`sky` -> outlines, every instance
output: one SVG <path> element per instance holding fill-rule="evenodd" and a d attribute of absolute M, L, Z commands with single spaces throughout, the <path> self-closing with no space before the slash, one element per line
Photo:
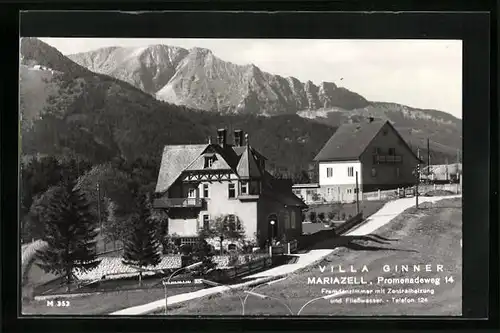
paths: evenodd
<path fill-rule="evenodd" d="M 156 39 L 70 38 L 39 38 L 44 42 L 56 48 L 63 54 L 69 54 L 89 51 L 104 47 L 113 46 L 134 47 L 161 44 L 186 48 L 199 47 L 210 49 L 218 58 L 237 64 L 244 65 L 252 63 L 264 71 L 283 76 L 293 76 L 305 83 L 308 79 L 316 84 L 323 82 L 333 82 L 357 93 L 372 101 L 394 102 L 418 108 L 435 109 L 449 113 L 462 119 L 462 40 L 377 40 L 268 39 Z"/>

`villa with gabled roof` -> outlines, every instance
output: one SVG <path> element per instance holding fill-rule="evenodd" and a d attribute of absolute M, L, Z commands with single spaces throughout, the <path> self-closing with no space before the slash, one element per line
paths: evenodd
<path fill-rule="evenodd" d="M 267 159 L 250 145 L 248 135 L 244 136 L 241 130 L 234 130 L 234 144 L 229 144 L 226 137 L 228 132 L 224 129 L 219 129 L 217 133 L 217 143 L 212 143 L 210 138 L 206 144 L 168 145 L 164 147 L 156 189 L 157 198 L 154 202 L 154 207 L 165 211 L 169 217 L 168 228 L 169 235 L 180 238 L 181 245 L 195 242 L 200 228 L 208 228 L 212 220 L 219 215 L 225 215 L 235 220 L 235 228 L 242 228 L 247 238 L 256 240 L 262 247 L 268 239 L 275 238 L 281 239 L 283 235 L 290 240 L 302 234 L 302 209 L 306 208 L 305 203 L 293 194 L 291 182 L 275 179 L 265 168 Z"/>
<path fill-rule="evenodd" d="M 377 120 L 370 117 L 367 122 L 342 124 L 313 159 L 319 166 L 319 181 L 318 192 L 326 201 L 343 202 L 351 202 L 356 200 L 356 177 L 360 194 L 380 190 L 395 189 L 399 187 L 413 186 L 416 182 L 415 167 L 419 163 L 419 159 L 398 132 L 389 121 Z"/>

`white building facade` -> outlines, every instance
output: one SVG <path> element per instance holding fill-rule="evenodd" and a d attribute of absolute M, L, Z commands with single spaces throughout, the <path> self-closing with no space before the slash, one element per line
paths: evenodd
<path fill-rule="evenodd" d="M 352 160 L 348 161 L 325 161 L 319 162 L 319 192 L 321 197 L 326 201 L 343 202 L 353 202 L 356 198 L 356 174 L 358 179 L 358 188 L 362 188 L 362 181 L 361 162 L 358 160 Z"/>

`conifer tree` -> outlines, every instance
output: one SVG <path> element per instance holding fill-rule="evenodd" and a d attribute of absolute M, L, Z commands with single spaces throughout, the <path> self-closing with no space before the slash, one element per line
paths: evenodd
<path fill-rule="evenodd" d="M 89 205 L 83 192 L 75 186 L 75 182 L 66 182 L 60 184 L 51 197 L 46 211 L 45 232 L 43 239 L 49 244 L 43 251 L 37 251 L 38 266 L 46 272 L 54 273 L 62 276 L 69 292 L 74 276 L 74 271 L 85 272 L 94 268 L 99 264 L 96 251 L 97 222 L 89 209 Z"/>
<path fill-rule="evenodd" d="M 142 269 L 148 266 L 156 266 L 160 261 L 159 244 L 155 236 L 156 231 L 154 226 L 154 222 L 151 217 L 151 213 L 150 200 L 148 194 L 139 195 L 137 202 L 137 212 L 132 215 L 131 220 L 131 232 L 127 235 L 124 246 L 123 262 L 124 264 L 134 266 L 139 268 L 139 284 L 142 284 Z"/>

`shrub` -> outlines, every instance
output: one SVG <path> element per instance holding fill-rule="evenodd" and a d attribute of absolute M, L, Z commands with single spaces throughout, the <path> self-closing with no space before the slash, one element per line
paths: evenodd
<path fill-rule="evenodd" d="M 350 213 L 348 216 L 348 219 L 351 219 L 352 217 L 352 215 Z"/>
<path fill-rule="evenodd" d="M 332 211 L 331 210 L 328 214 L 328 218 L 331 220 L 333 220 L 335 216 L 335 213 Z"/>
<path fill-rule="evenodd" d="M 316 221 L 316 212 L 312 211 L 310 211 L 309 214 L 309 218 L 312 223 L 315 223 Z"/>
<path fill-rule="evenodd" d="M 233 250 L 231 251 L 229 251 L 229 255 L 228 266 L 237 266 L 239 263 L 239 256 L 237 252 Z"/>
<path fill-rule="evenodd" d="M 346 218 L 346 213 L 344 212 L 342 212 L 341 217 L 342 220 L 345 220 Z"/>
<path fill-rule="evenodd" d="M 325 220 L 325 214 L 324 212 L 320 212 L 318 215 L 319 220 L 322 222 Z"/>
<path fill-rule="evenodd" d="M 181 246 L 181 250 L 182 254 L 187 255 L 191 254 L 193 251 L 193 246 L 188 244 L 185 244 Z"/>

